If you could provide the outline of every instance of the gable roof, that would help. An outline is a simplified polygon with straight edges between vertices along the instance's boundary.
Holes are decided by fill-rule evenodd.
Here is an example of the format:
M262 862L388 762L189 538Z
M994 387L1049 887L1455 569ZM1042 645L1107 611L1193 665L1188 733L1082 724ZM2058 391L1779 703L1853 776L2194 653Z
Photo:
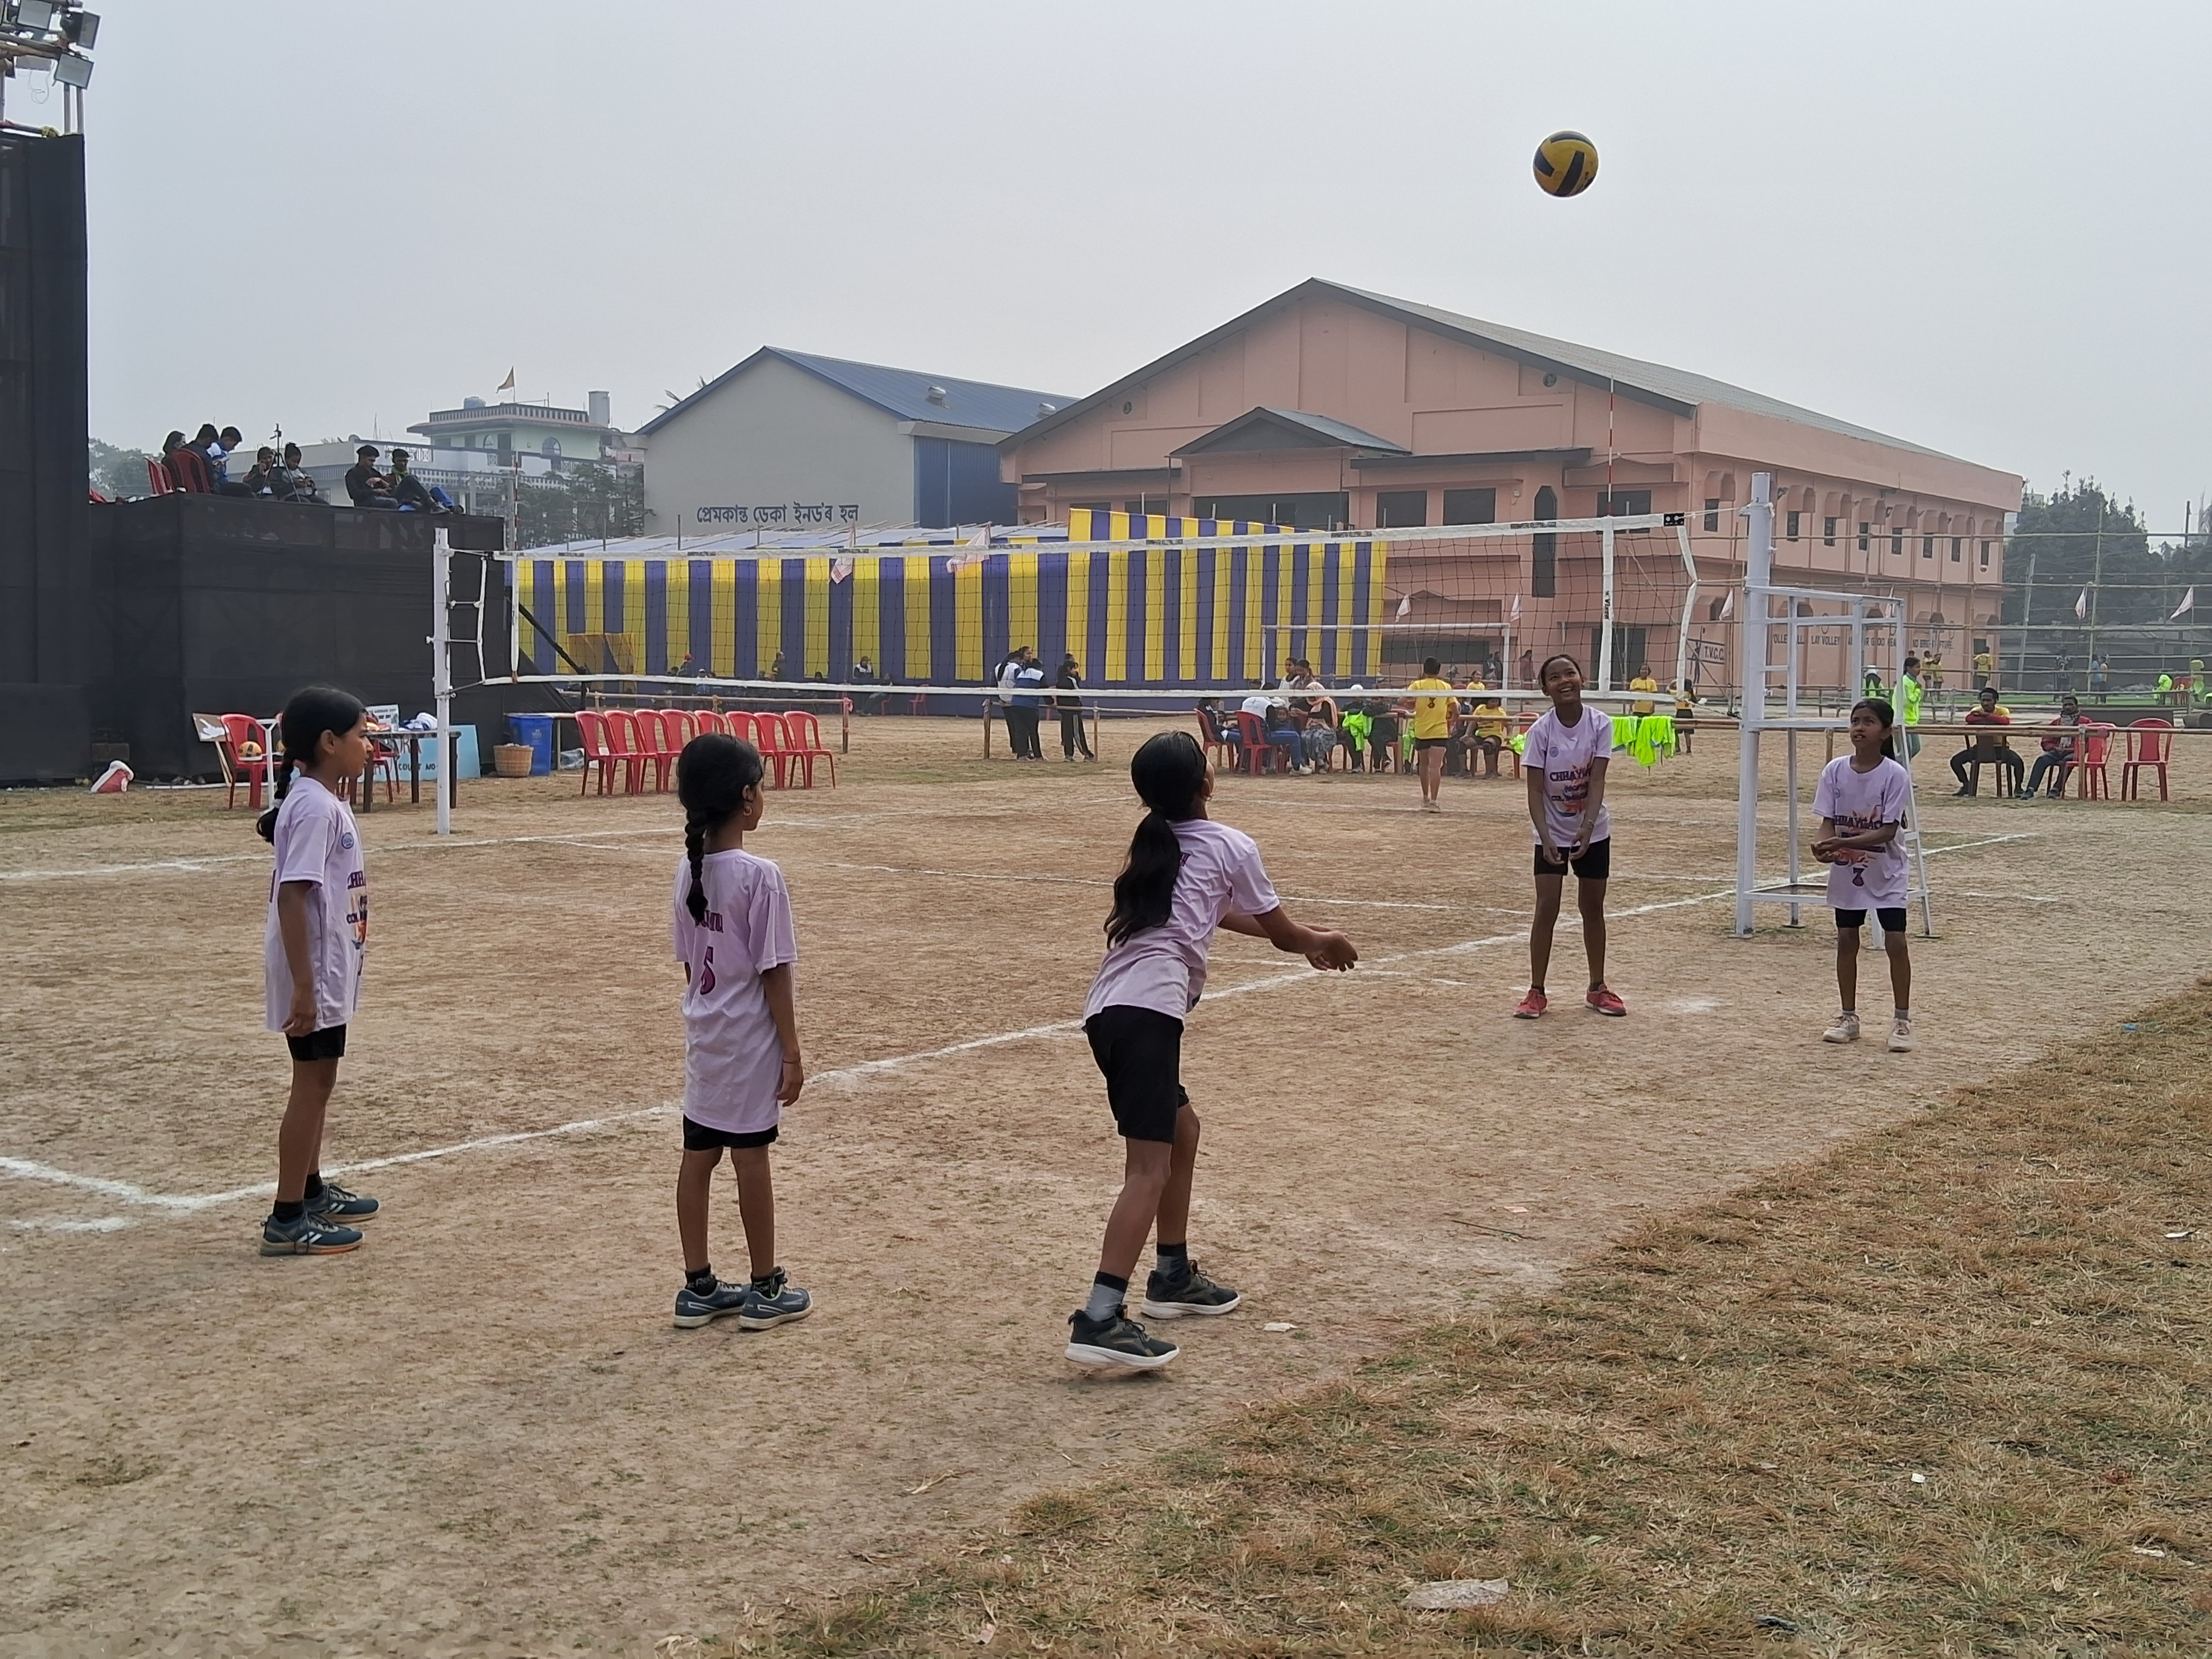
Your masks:
M1316 447L1351 447L1402 456L1410 453L1402 445L1326 416L1262 405L1253 409L1170 452L1176 455L1196 454L1230 447L1231 441L1260 426L1289 428L1297 436L1294 441Z
M765 346L640 428L640 436L650 434L766 359L774 357L816 376L902 420L975 428L981 434L1010 434L1037 421L1040 404L1064 407L1073 399L1065 396ZM928 397L933 387L945 392L941 401Z
M1795 422L1829 432L1946 459L1955 457L1706 377L1317 278L1310 278L1092 394L1064 406L1003 441L1002 447L1049 432L1135 386L1218 343L1265 317L1313 297L1344 301L1502 356L1595 386L1610 386L1624 396L1686 417L1705 403Z

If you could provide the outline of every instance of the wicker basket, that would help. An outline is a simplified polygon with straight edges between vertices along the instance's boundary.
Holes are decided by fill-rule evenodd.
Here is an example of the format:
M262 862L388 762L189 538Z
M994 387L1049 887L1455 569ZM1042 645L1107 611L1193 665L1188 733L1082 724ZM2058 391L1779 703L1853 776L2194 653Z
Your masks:
M494 746L495 768L496 775L504 778L525 778L531 775L534 752L530 745L501 744Z

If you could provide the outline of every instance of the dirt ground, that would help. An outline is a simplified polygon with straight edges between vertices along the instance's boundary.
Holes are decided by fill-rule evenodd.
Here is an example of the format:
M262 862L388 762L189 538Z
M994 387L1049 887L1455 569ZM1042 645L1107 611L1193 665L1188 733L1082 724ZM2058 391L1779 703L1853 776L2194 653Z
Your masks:
M1187 1082L1206 1124L1193 1248L1247 1307L1194 1331L1170 1372L1127 1382L1086 1379L1058 1354L1118 1176L1119 1151L1077 1025L1112 878L1134 815L1121 767L1141 730L1109 725L1101 766L981 764L972 723L862 720L837 789L776 796L752 848L783 865L799 921L801 1021L811 1079L777 1151L783 1259L819 1301L812 1321L766 1334L669 1327L679 1266L671 1211L681 1054L666 910L681 823L672 797L578 800L572 779L464 785L452 841L433 839L428 808L379 809L363 821L374 917L367 988L333 1110L328 1165L392 1159L355 1180L387 1204L360 1252L322 1261L255 1255L287 1064L259 1020L264 849L217 793L0 795L0 1653L602 1651L743 1623L745 1605L876 1580L995 1521L1028 1492L1197 1437L1226 1408L1332 1376L1413 1323L1552 1281L1639 1218L1727 1190L2185 986L2206 962L2209 746L2185 750L2172 806L1926 800L1940 937L1913 941L1923 1046L1911 1057L1818 1043L1833 1000L1826 919L1729 938L1735 746L1717 734L1649 776L1617 766L1611 978L1632 1018L1507 1018L1525 978L1529 839L1516 785L1451 781L1443 815L1420 815L1411 780L1347 775L1224 780L1216 814L1255 833L1293 914L1351 932L1367 960L1342 979L1226 936L1186 1048ZM727 1192L715 1212L718 1265L744 1265ZM1553 987L1578 983L1580 944L1563 929Z

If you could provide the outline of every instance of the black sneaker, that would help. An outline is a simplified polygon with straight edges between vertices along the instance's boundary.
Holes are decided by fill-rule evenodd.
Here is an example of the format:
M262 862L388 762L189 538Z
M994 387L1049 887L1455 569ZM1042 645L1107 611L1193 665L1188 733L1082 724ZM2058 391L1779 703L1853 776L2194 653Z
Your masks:
M306 1202L311 1212L331 1221L348 1226L356 1226L380 1212L380 1202L376 1199L358 1194L336 1182L325 1179L319 1194Z
M738 1319L741 1328L750 1331L765 1330L781 1324L805 1319L813 1307L809 1291L787 1284L784 1269L778 1266L766 1279L751 1281L744 1287L745 1301Z
M746 1285L729 1284L717 1279L707 1291L695 1291L688 1282L676 1295L672 1324L680 1328L695 1328L705 1326L718 1317L742 1314L749 1300L749 1289Z
M1169 1319L1189 1316L1209 1316L1228 1314L1242 1304L1240 1294L1204 1275L1194 1261L1189 1261L1184 1274L1172 1279L1156 1268L1149 1275L1141 1310L1147 1318Z
M1178 1357L1178 1346L1147 1334L1142 1326L1127 1318L1125 1308L1119 1308L1106 1320L1093 1320L1080 1310L1070 1316L1071 1337L1064 1353L1068 1359L1084 1366L1146 1370L1162 1367Z
M272 1214L266 1219L259 1252L264 1256L335 1254L352 1250L362 1242L361 1231L308 1212L292 1220L280 1220Z

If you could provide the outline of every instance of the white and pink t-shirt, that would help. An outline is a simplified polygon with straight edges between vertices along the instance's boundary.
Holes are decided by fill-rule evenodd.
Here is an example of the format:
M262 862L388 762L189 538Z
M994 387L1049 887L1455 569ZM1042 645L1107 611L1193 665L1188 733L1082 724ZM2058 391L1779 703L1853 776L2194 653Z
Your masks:
M798 958L788 893L777 865L738 848L706 855L701 870L708 910L703 922L694 922L686 902L691 881L689 859L679 859L675 885L672 937L675 956L690 969L682 1002L686 1038L684 1115L697 1123L732 1133L757 1133L779 1125L781 1044L765 994L762 974Z
M283 1030L291 1013L294 981L279 925L276 898L283 884L302 882L315 888L307 908L307 944L316 1005L315 1030L349 1024L356 1009L368 926L368 903L363 854L355 819L345 803L314 779L301 775L291 783L279 807L273 833L275 857L264 933L265 1021L268 1030Z
M1583 705L1580 720L1571 727L1559 722L1556 710L1547 710L1532 724L1525 738L1522 764L1541 776L1546 820L1555 849L1563 853L1582 838L1583 816L1589 795L1594 763L1609 758L1613 746L1612 719L1598 709ZM1610 836L1609 811L1601 802L1587 844L1595 845Z
M1111 1006L1149 1008L1182 1021L1200 999L1206 981L1208 944L1222 917L1232 910L1254 916L1280 908L1254 840L1240 830L1200 817L1173 823L1182 853L1168 920L1109 947L1085 1003L1085 1019Z
M1814 791L1814 814L1832 822L1839 836L1859 835L1887 823L1902 823L1910 799L1910 778L1904 766L1886 757L1871 771L1859 772L1847 755L1826 765ZM1903 839L1897 836L1880 848L1849 850L1829 870L1827 897L1831 908L1850 910L1901 907L1908 903L1909 878Z

